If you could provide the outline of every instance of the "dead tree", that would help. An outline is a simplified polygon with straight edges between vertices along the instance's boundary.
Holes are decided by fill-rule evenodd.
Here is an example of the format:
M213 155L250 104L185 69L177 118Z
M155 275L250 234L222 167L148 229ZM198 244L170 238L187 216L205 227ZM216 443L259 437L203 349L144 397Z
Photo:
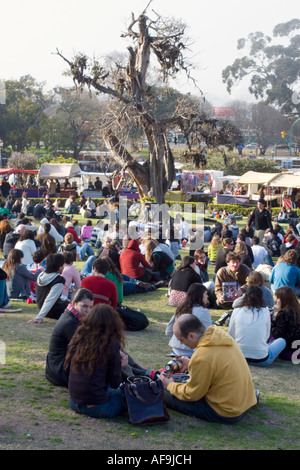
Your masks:
M67 62L75 85L80 89L87 87L99 94L106 95L109 99L108 106L110 113L102 125L103 139L114 160L120 165L124 172L126 169L137 185L140 197L145 197L150 190L158 203L163 203L165 195L175 178L175 170L173 154L166 136L167 131L176 125L185 128L189 144L194 141L189 134L187 123L187 113L171 116L167 119L160 119L155 116L151 91L150 80L151 75L150 60L155 62L156 68L160 73L163 81L167 84L169 77L174 78L180 71L184 71L192 80L190 73L191 67L186 57L188 49L188 39L186 35L186 26L182 23L173 19L165 19L153 12L155 19L151 19L147 14L150 1L147 8L136 18L132 13L131 22L122 37L130 39L132 44L128 48L128 56L125 64L117 63L109 69L94 60L90 60L84 55L77 55L73 60L69 60L57 50L57 54ZM125 147L122 135L125 127L133 124L139 128L147 138L149 155L143 165L139 164L135 158ZM201 129L193 124L193 128L204 138L204 133L203 129L212 126L215 136L213 142L218 142L217 136L216 123L202 121ZM186 155L192 157L196 163L201 161L197 156L199 152L188 145ZM191 124L195 123L193 111Z
M150 19L146 14L147 8L136 19L132 13L132 19L126 33L121 36L131 38L132 46L128 47L128 61L126 67L117 64L113 72L109 72L96 61L90 61L85 55L79 55L70 61L57 50L57 54L68 63L75 85L80 88L86 87L96 90L97 93L109 95L112 102L117 100L120 106L118 117L114 116L104 129L103 136L106 145L113 157L123 168L127 170L137 185L140 196L145 196L150 190L156 198L157 202L162 203L166 192L170 187L175 177L174 158L166 136L166 130L165 123L156 118L148 97L149 87L147 80L150 73L150 58L155 57L164 81L181 70L189 71L183 55L186 49L185 25L177 21L165 19L153 13L155 20ZM117 125L128 118L135 121L143 131L148 141L149 156L144 165L139 164L123 145L122 141L115 131Z

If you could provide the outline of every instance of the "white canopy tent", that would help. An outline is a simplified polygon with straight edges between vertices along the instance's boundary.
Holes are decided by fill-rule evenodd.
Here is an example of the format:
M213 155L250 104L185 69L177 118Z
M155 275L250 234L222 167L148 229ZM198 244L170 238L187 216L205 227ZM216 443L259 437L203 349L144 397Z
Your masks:
M300 188L300 174L299 172L295 173L283 173L281 174L271 181L270 186L274 187L295 188Z
M263 173L251 171L248 171L243 175L238 178L236 182L240 184L270 184L270 182L278 176L282 174L280 173Z
M247 192L249 199L256 199L260 197L256 194L258 190L258 185L271 185L272 181L277 177L281 175L281 173L263 173L251 171L248 171L237 180L236 183L241 184L247 184L248 188Z
M39 172L39 178L46 179L60 179L71 178L76 176L80 176L81 170L80 166L76 163L45 163L41 165Z

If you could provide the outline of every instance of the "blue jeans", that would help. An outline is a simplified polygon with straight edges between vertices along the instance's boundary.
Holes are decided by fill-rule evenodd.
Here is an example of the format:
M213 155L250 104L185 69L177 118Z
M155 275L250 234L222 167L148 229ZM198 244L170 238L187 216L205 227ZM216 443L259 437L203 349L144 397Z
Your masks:
M93 255L89 256L83 267L80 272L81 277L84 277L90 274L91 274L92 270L92 264L96 257L93 252Z
M282 338L278 338L269 343L269 355L268 357L265 361L261 362L251 362L251 360L248 360L248 364L251 365L261 367L265 367L272 363L281 352L285 349L286 345L286 341Z
M167 407L175 410L181 413L198 418L211 422L223 424L233 424L241 421L247 412L247 411L236 417L225 417L221 416L212 409L208 404L204 397L199 400L191 402L180 400L173 395L167 390L165 390L165 402Z
M90 256L94 256L94 251L90 245L87 244L89 243L84 243L80 248L80 254L81 260L85 260L84 259L87 254L88 258Z
M93 406L82 405L78 405L69 398L69 404L71 408L76 412L80 414L84 414L90 417L99 418L113 418L120 415L124 412L126 408L123 401L123 394L120 389L116 389L108 388L108 401L102 404Z
M2 307L6 306L9 302L9 298L7 293L7 289L6 282L5 280L0 280L0 307Z
M123 292L124 296L135 294L139 294L152 291L156 289L157 288L153 285L147 289L143 289L143 288L138 286L138 280L131 278L128 276L124 274L122 274L123 280Z

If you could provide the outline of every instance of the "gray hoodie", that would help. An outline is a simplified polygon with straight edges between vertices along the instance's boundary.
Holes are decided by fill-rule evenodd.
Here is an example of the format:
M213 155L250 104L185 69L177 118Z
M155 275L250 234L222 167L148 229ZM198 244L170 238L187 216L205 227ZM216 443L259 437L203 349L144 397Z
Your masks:
M64 283L57 283L51 287L49 292L38 314L35 318L35 320L43 321L44 318L51 309L55 303L61 295L64 287ZM36 284L41 287L46 286L52 282L57 276L61 275L57 273L51 273L41 272L38 277Z

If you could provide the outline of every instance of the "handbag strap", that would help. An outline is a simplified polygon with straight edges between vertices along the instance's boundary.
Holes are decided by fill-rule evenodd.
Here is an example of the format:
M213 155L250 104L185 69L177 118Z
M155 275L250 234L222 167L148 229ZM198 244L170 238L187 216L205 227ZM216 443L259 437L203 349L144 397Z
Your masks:
M129 376L127 379L129 383L129 387L133 395L143 401L143 397L140 394L139 390L141 390L139 386L139 385L144 384L148 384L150 388L155 395L159 395L161 392L161 388L159 382L161 382L162 381L158 380L156 382L148 377L144 377L142 376L140 377L130 377L130 379L142 379L140 380L135 380L129 381ZM147 379L148 380L143 380L143 378Z
M130 376L128 377L127 378L127 382L129 382L131 384L144 383L148 383L152 381L150 378L151 377L143 376Z

